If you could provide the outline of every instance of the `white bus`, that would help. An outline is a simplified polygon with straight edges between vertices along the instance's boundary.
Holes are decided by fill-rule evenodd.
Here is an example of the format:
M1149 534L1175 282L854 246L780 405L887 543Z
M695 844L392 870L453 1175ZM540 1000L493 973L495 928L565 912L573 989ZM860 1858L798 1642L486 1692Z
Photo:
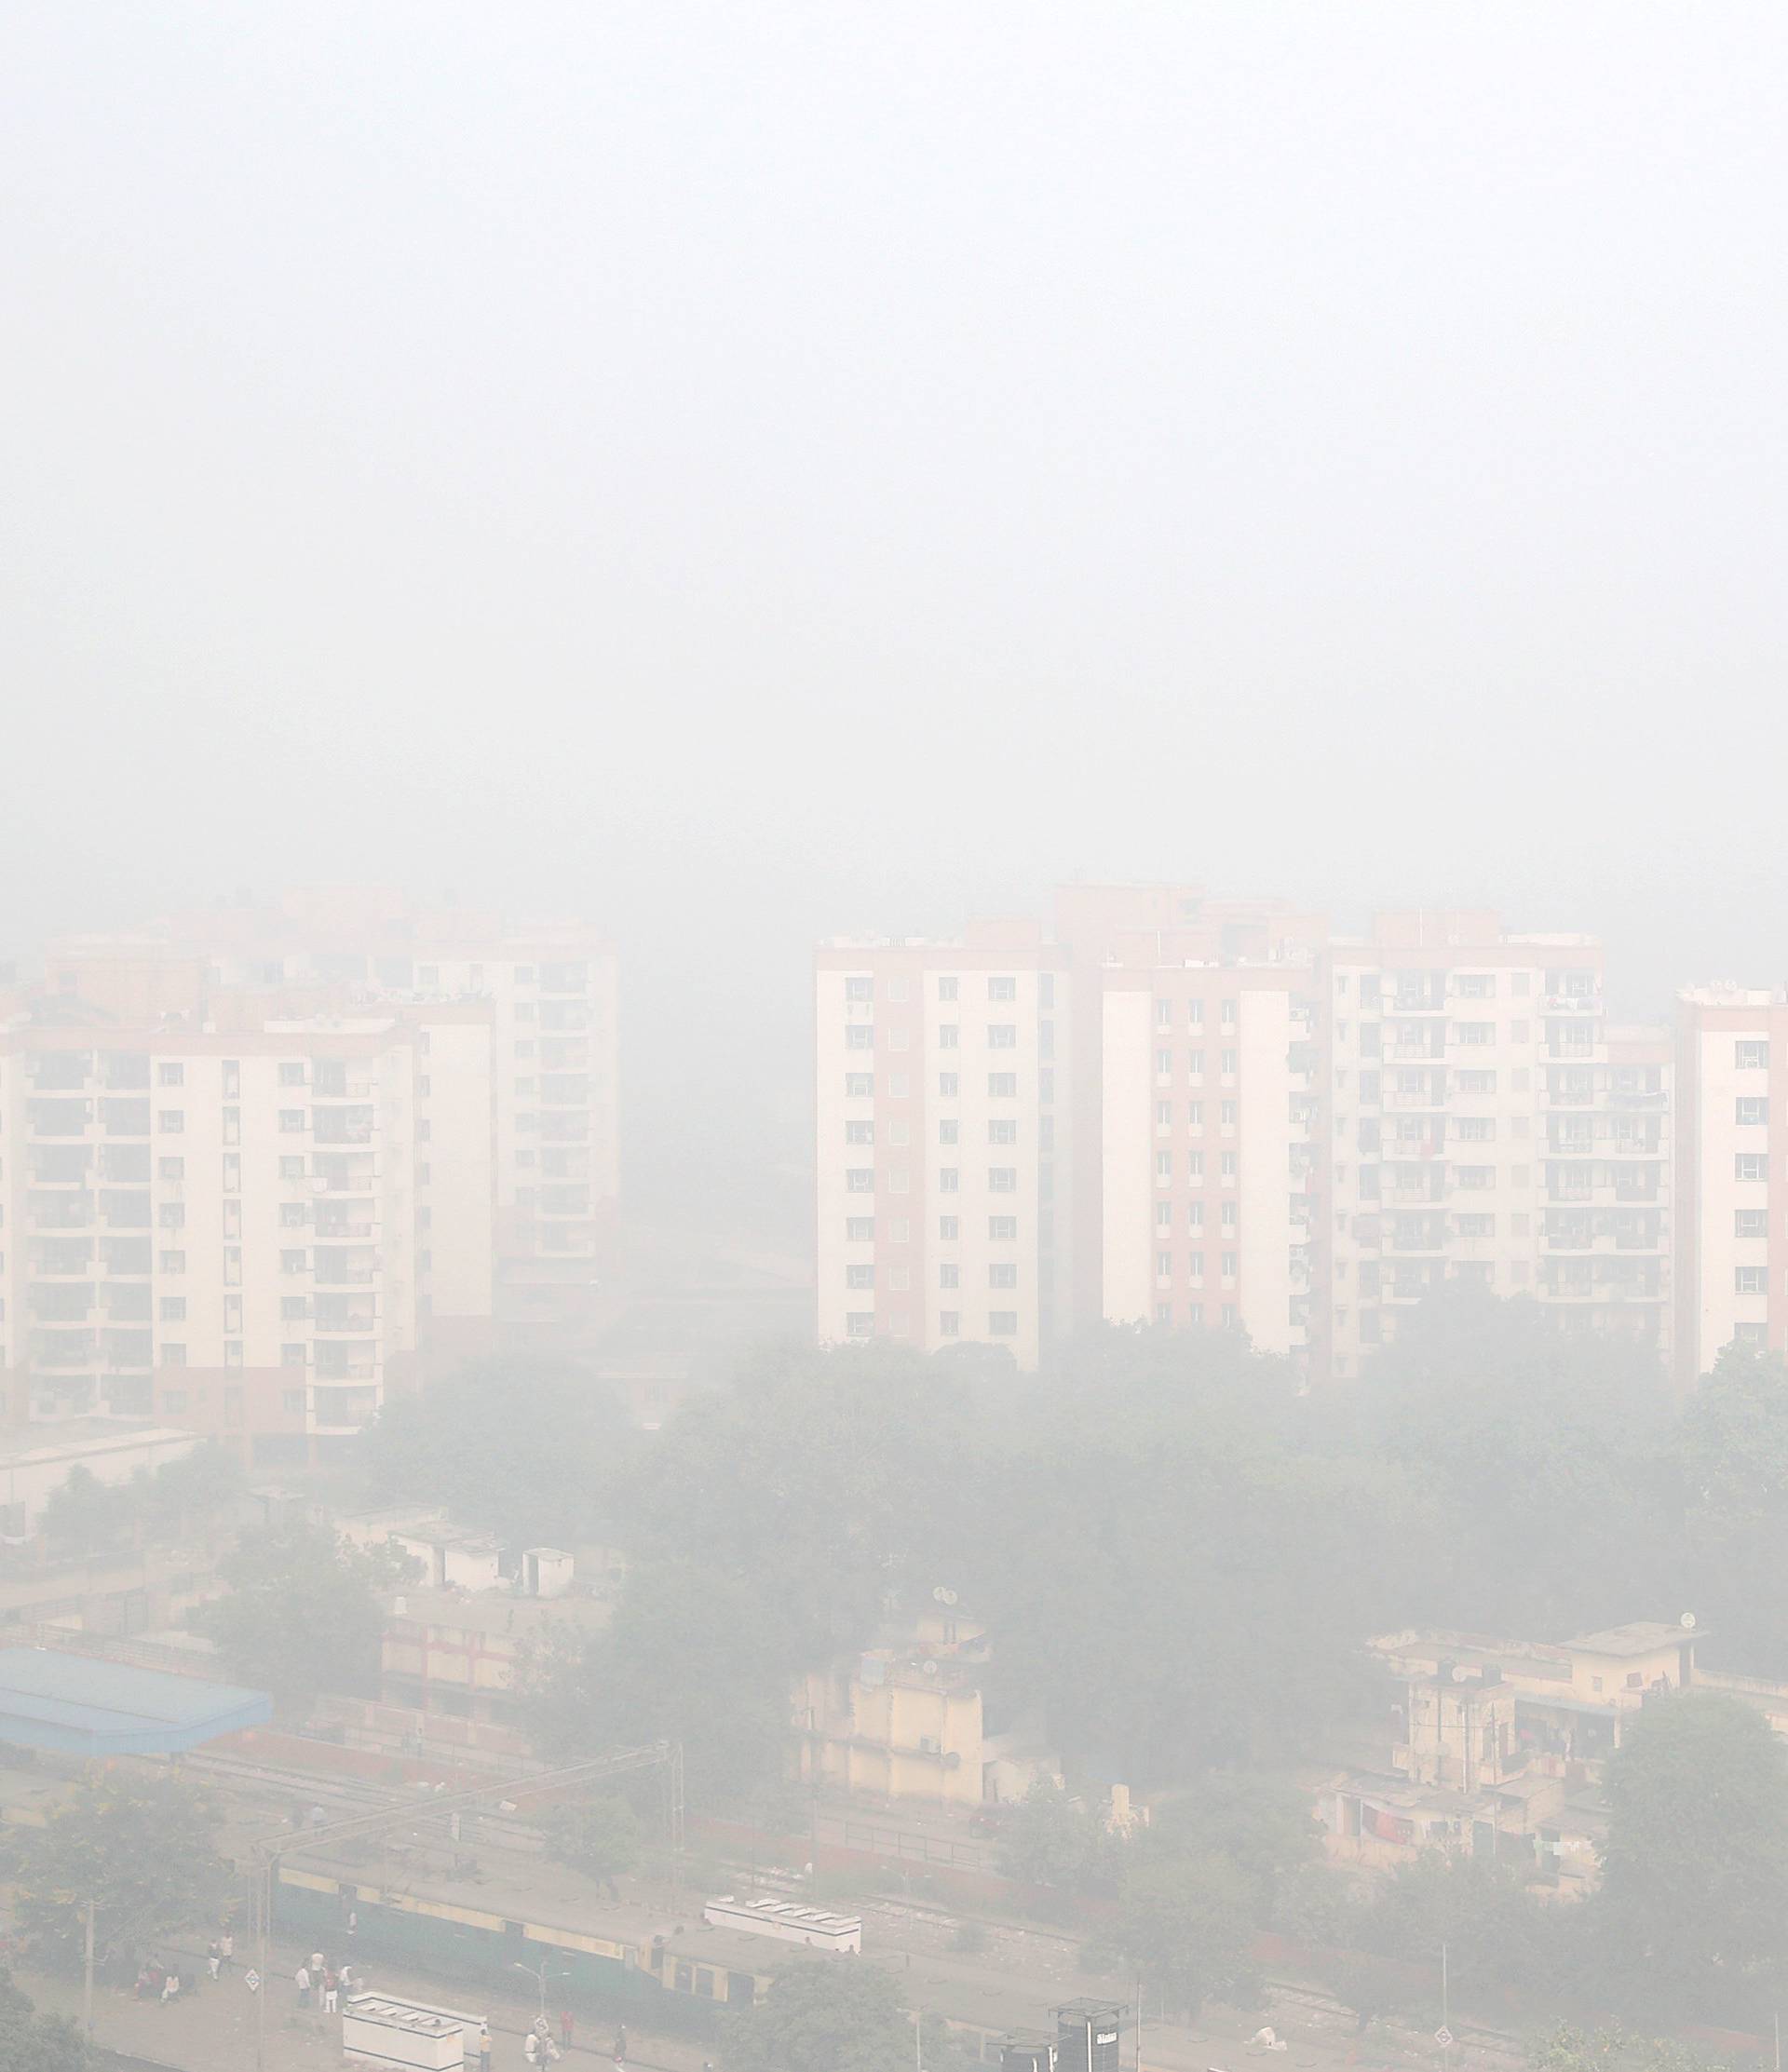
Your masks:
M768 1897L741 1901L729 1896L706 1902L702 1917L709 1924L816 1948L860 1954L861 1946L861 1919L802 1905L795 1902Z

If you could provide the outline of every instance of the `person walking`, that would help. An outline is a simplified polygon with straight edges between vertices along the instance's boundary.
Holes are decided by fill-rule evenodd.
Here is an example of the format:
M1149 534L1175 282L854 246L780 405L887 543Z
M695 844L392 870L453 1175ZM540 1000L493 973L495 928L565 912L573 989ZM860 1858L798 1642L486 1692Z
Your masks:
M338 2009L339 1978L337 1972L326 1969L323 1975L323 2011L328 2014L334 2014Z
M492 2041L488 2019L481 2019L478 2048L479 2061L479 2072L491 2072Z
M214 1983L220 1976L221 1952L219 1942L213 1939L208 1946L207 1961L210 1977Z
M301 2010L307 2010L311 2004L312 1974L308 1967L301 1962L294 1974L294 1983L297 1990L298 2003Z
M540 2061L540 2052L539 2039L531 2028L525 2035L523 2047L526 2063L531 2067L537 2067Z
M325 1969L325 1958L322 1952L317 1951L312 1953L308 1965L319 1985L321 1982L321 1976Z
M224 1970L233 1970L234 1958L234 1933L226 1928L219 1939L220 1964Z
M567 2008L562 2010L559 2018L560 2038L562 2048L568 2051L573 2047L575 2023L572 2011Z

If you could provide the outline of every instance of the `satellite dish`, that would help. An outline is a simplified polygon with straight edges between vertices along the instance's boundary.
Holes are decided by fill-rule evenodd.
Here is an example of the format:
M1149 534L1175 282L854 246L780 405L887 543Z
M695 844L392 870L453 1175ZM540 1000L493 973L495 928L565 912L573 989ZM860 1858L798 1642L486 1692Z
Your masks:
M943 1586L936 1586L932 1593L934 1601L941 1605L946 1602L947 1593Z
M923 1665L923 1671L926 1675L934 1677L939 1673L937 1661L928 1659Z
M1697 1617L1691 1612L1685 1612L1680 1618L1679 1623L1684 1631L1693 1631L1697 1624Z
M945 1589L941 1594L941 1602L947 1606L955 1606L958 1601L958 1592L953 1589Z
M1456 1684L1463 1684L1470 1680L1470 1672L1464 1666L1455 1666L1452 1671L1452 1680Z

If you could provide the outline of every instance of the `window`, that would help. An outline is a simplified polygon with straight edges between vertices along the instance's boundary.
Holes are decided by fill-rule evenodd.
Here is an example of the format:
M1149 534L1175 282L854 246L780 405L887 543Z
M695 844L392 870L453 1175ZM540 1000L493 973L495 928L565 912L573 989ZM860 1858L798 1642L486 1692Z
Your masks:
M1163 1150L1156 1153L1155 1169L1158 1185L1166 1185L1171 1182L1172 1173L1172 1155L1171 1151Z
M1496 1131L1495 1119L1491 1117L1459 1117L1456 1122L1456 1133L1459 1141L1477 1142L1494 1141Z
M940 1217L939 1227L939 1237L941 1241L955 1241L959 1236L959 1219L954 1215L947 1215Z
M939 1048L959 1049L960 1027L955 1024L941 1024L938 1031Z
M161 1346L158 1356L160 1364L172 1367L184 1367L187 1363L187 1347L183 1343L166 1343Z
M846 1027L846 1047L852 1050L870 1050L874 1048L874 1032L872 1024L853 1023Z
M874 1122L867 1120L847 1120L846 1124L846 1143L852 1145L873 1145L874 1139Z
M910 1096L910 1076L904 1073L890 1073L887 1081L887 1091L889 1099L903 1100Z
M1187 1160L1188 1179L1194 1182L1201 1182L1204 1176L1204 1155L1202 1151L1195 1149L1188 1152Z
M1169 1201L1158 1201L1155 1206L1155 1224L1158 1230L1167 1230L1172 1228L1173 1219L1173 1205Z
M1172 1102L1162 1101L1156 1104L1156 1120L1158 1128L1166 1129L1171 1128L1173 1116L1173 1109Z
M302 1087L305 1082L305 1069L303 1062L283 1062L278 1064L278 1082L280 1087Z
M163 1250L158 1253L157 1271L164 1275L183 1275L186 1270L186 1258L183 1251L172 1250Z
M305 1177L305 1162L302 1155L292 1156L281 1156L278 1160L278 1172L282 1182L302 1182Z
M1768 1047L1767 1041L1739 1040L1735 1048L1735 1063L1739 1069L1763 1069L1768 1066Z
M184 1068L182 1063L162 1062L157 1065L157 1086L174 1088L184 1086Z
M1188 1254L1188 1276L1193 1285L1201 1285L1204 1278L1204 1253L1200 1251L1194 1251Z
M1018 1268L1014 1263L996 1263L989 1266L989 1286L994 1289L1008 1290L1016 1289L1018 1282Z
M1470 998L1489 998L1495 995L1495 975L1487 973L1462 973L1457 976L1456 990L1459 996Z
M938 980L937 996L940 1001L956 1001L959 995L959 982L955 976L942 976Z
M1761 1182L1767 1180L1767 1158L1764 1154L1740 1153L1735 1156L1734 1176L1738 1182Z
M955 1073L941 1073L939 1080L939 1093L941 1098L955 1098L959 1091L959 1076Z
M181 1229L184 1227L185 1214L183 1206L177 1203L161 1203L157 1209L157 1226L163 1229Z
M1017 1029L1015 1024L989 1024L987 1031L987 1040L989 1048L1017 1048Z
M956 1263L944 1263L939 1266L939 1284L941 1289L957 1289L960 1284L960 1268Z
M1768 1219L1766 1211L1741 1209L1735 1212L1735 1236L1740 1239L1762 1239L1768 1236Z
M1477 1047L1492 1045L1495 1039L1495 1023L1473 1022L1457 1023L1456 1028L1456 1041L1461 1045Z
M1495 1218L1493 1214L1475 1212L1461 1213L1457 1220L1458 1234L1462 1239L1487 1239L1495 1238Z
M1158 1280L1171 1279L1172 1270L1172 1253L1166 1252L1158 1252L1156 1260L1156 1271Z
M1238 1274L1239 1254L1233 1251L1224 1251L1220 1256L1221 1274L1226 1280L1233 1280Z
M1172 1022L1172 1004L1170 1000L1158 999L1155 1004L1155 1020L1157 1027L1165 1029L1171 1026Z
M1232 1129L1237 1126L1239 1119L1239 1104L1234 1099L1226 1099L1220 1102L1220 1126L1225 1129Z
M993 1073L988 1076L988 1094L990 1098L1015 1098L1017 1093L1017 1076L1013 1073Z
M870 1290L874 1288L875 1270L873 1264L852 1264L846 1266L846 1285L848 1290Z
M866 1002L874 999L874 982L871 976L847 976L846 984L846 999L852 1002Z
M289 1295L281 1297L280 1309L282 1320L302 1320L309 1315L308 1298L303 1295L292 1296Z
M874 1075L865 1073L847 1073L846 1077L846 1097L851 1099L873 1098L874 1087Z
M1735 1104L1735 1121L1741 1125L1754 1125L1767 1124L1768 1117L1768 1104L1766 1097L1738 1096Z
M1233 1078L1239 1070L1238 1052L1233 1049L1224 1049L1220 1053L1220 1071L1225 1077Z
M186 1299L180 1296L163 1296L159 1299L158 1309L159 1320L164 1323L183 1321L186 1315Z
M184 1179L184 1162L183 1158L176 1157L158 1158L157 1165L157 1177L164 1183L178 1184Z
M1201 1101L1195 1101L1188 1104L1187 1114L1188 1126L1195 1132L1201 1131L1203 1127L1203 1104Z
M996 1337L1016 1336L1018 1330L1018 1319L1016 1311L992 1311L989 1318L989 1335Z
M1221 1025L1226 1029L1233 1029L1237 1026L1238 1017L1238 1005L1234 999L1226 999L1221 1003Z
M1205 1051L1201 1049L1194 1049L1187 1053L1188 1077L1196 1083L1201 1081L1205 1068Z
M1172 1076L1173 1059L1172 1050L1160 1049L1156 1051L1155 1065L1158 1077L1165 1078Z
M872 1242L874 1235L874 1219L870 1217L852 1217L846 1220L846 1231L847 1242Z
M1767 1268L1754 1266L1741 1266L1734 1268L1734 1290L1737 1294L1761 1295L1767 1292Z
M1233 1202L1224 1202L1221 1206L1221 1221L1223 1229L1226 1232L1233 1232L1238 1228L1239 1219L1238 1206Z
M1013 1192L1017 1187L1017 1171L1015 1168L994 1167L988 1169L987 1185L990 1191L997 1192L1001 1191Z
M301 1110L279 1110L278 1128L282 1133L300 1133L305 1130L305 1111Z
M874 1185L874 1177L873 1169L847 1169L847 1192L873 1193Z
M1459 1166L1455 1169L1455 1182L1461 1189L1486 1189L1495 1185L1495 1168L1483 1166Z
M959 1122L952 1117L939 1121L939 1141L941 1145L956 1145L959 1141Z
M282 1228L302 1228L306 1221L306 1210L304 1202L284 1202L279 1205L279 1224Z
M989 1001L1012 1002L1017 998L1016 981L1011 976L989 977L987 995Z
M1460 1071L1457 1077L1458 1090L1463 1094L1483 1095L1494 1094L1496 1090L1496 1075L1494 1071L1473 1069Z
M1205 1218L1205 1204L1200 1200L1195 1200L1187 1205L1188 1226L1195 1232L1203 1228Z
M939 1188L941 1192L959 1192L959 1170L955 1168L941 1168L939 1171Z
M1760 1321L1737 1322L1734 1329L1734 1342L1761 1347L1768 1345L1768 1324Z
M847 1312L846 1319L847 1334L852 1338L867 1338L874 1334L874 1312Z
M903 977L890 977L887 983L887 996L889 1001L903 1004L908 1001L910 995L909 982Z
M991 1216L988 1225L988 1237L991 1241L1015 1241L1018 1236L1017 1218L1010 1216Z
M939 1327L941 1335L947 1336L958 1336L960 1326L959 1312L951 1310L940 1312Z
M1226 1151L1221 1154L1221 1177L1225 1184L1234 1183L1238 1173L1238 1154L1232 1151Z
M164 1110L159 1112L157 1125L160 1131L167 1133L177 1133L183 1132L183 1111L176 1110Z
M991 1144L1010 1145L1017 1144L1018 1128L1017 1121L1010 1119L994 1119L988 1123L988 1140Z

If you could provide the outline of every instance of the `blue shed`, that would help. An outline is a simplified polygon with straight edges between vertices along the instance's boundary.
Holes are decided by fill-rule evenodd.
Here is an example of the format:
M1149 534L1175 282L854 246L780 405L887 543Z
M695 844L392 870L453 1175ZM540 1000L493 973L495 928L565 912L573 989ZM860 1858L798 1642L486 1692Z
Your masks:
M44 1648L0 1648L0 1743L88 1756L182 1753L227 1733L268 1722L273 1702L266 1693L101 1659Z

